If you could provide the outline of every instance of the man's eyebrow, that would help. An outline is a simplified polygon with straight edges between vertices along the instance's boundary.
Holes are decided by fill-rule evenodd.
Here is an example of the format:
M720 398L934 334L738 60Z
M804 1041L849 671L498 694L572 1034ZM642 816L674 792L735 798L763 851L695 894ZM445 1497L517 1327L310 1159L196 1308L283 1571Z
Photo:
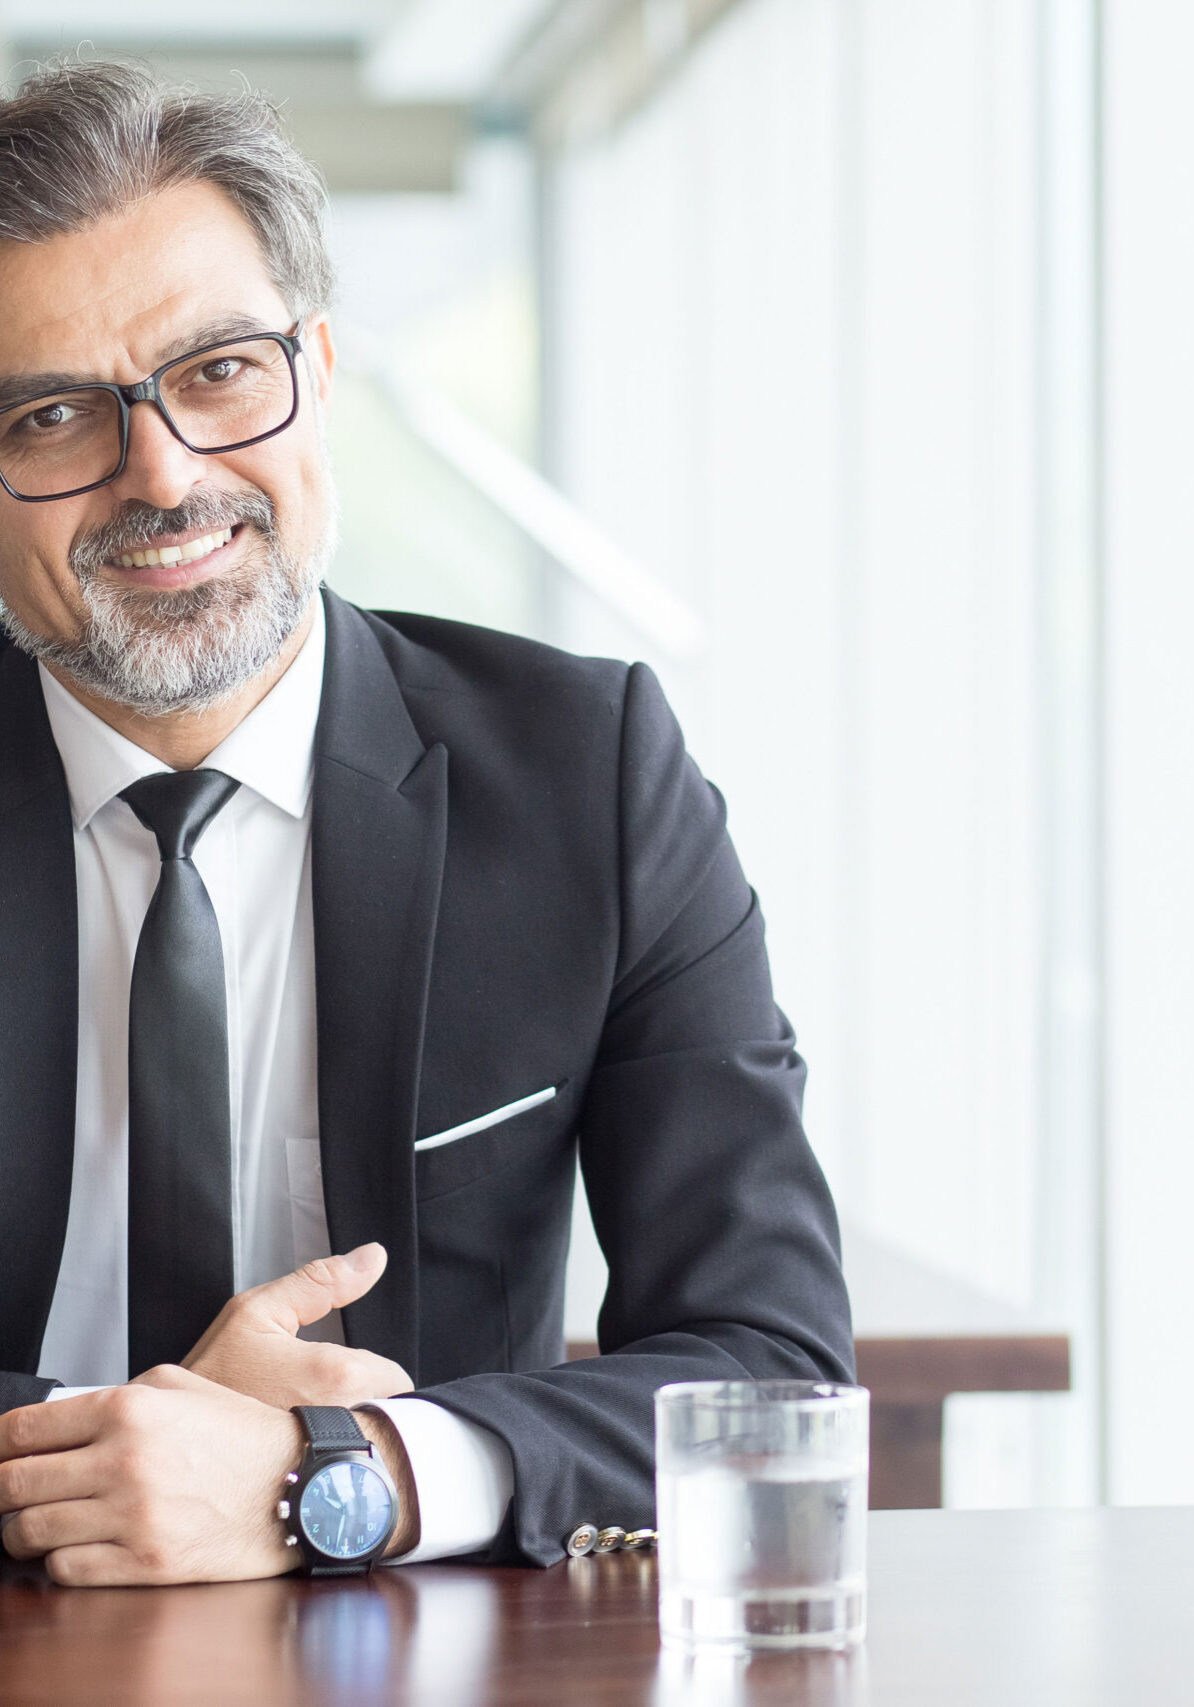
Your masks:
M106 376L60 370L0 376L0 411L51 393L78 389L106 381ZM213 320L190 330L167 344L159 352L159 360L155 367L197 349L241 337L280 330L253 316L235 315Z
M234 315L211 321L189 331L162 348L159 353L159 361L155 366L207 345L266 332L277 332L283 329L248 315Z

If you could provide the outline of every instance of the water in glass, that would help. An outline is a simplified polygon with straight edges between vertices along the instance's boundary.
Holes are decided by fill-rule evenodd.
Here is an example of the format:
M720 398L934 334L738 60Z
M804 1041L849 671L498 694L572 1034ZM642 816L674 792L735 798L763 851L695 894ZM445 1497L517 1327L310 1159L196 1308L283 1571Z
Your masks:
M864 1636L867 1473L865 1460L837 1463L793 1455L747 1454L660 1470L658 1523L661 1584L660 1627L666 1644L684 1647L715 1645L743 1648L850 1645Z

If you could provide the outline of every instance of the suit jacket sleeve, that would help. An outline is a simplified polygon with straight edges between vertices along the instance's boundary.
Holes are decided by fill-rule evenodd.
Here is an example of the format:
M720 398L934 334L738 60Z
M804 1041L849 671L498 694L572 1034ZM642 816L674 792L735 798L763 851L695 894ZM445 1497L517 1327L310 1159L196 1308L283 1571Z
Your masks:
M59 1381L18 1372L0 1371L0 1413L44 1400L53 1389L61 1385Z
M596 1228L610 1271L598 1328L601 1357L538 1372L477 1374L423 1389L422 1395L498 1433L513 1454L516 1493L492 1560L549 1565L561 1557L565 1535L581 1521L653 1526L653 1393L666 1381L746 1378L853 1379L853 1350L833 1204L799 1119L805 1070L771 991L760 912L726 833L723 803L685 753L680 732L649 669L635 665L627 680L620 755L620 951L606 1018L580 1119L580 1162Z

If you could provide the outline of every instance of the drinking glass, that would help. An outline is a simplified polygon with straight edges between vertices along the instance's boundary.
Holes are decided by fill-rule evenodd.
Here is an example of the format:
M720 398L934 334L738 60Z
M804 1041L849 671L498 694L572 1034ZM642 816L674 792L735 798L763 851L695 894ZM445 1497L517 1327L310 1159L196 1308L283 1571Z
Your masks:
M848 1647L864 1637L869 1395L863 1388L826 1383L771 1380L687 1383L664 1386L656 1393L657 1513L661 1632L665 1645L688 1650L820 1647Z

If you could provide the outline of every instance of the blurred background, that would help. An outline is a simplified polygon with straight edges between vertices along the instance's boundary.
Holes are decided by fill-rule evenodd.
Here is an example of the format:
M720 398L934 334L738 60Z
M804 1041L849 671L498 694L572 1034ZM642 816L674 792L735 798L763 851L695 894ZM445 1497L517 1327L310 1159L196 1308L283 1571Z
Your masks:
M1193 1284L1190 1038L1194 1030L1194 836L1190 445L1194 13L1175 0L295 0L0 0L0 71L67 50L141 57L179 81L266 88L331 187L343 368L332 424L345 536L333 583L350 598L514 629L576 650L647 658L663 677L700 764L728 796L731 827L768 918L777 992L811 1064L806 1120L840 1203L861 1336L1001 1342L1011 1360L963 1385L1063 1385L1013 1349L1052 1334L1069 1340L1068 1391L968 1393L945 1400L945 1501L965 1505L1194 1501L1188 1306ZM574 1244L568 1330L590 1338L602 1269L581 1206Z

